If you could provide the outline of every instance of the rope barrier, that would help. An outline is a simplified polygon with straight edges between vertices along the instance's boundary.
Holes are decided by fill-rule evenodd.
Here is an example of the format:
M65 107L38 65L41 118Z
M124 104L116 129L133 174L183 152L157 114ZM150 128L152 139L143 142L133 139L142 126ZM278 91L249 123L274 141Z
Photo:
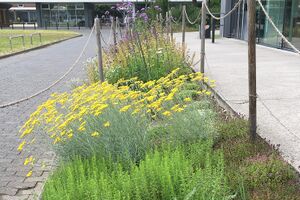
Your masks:
M275 30L284 41L297 53L300 54L300 51L292 44L288 40L281 32L276 26L275 24L265 9L261 1L262 0L257 0L264 13L268 20Z
M196 19L194 19L196 20L192 22L189 18L187 13L185 9L185 12L186 18L188 22L192 25L196 23L200 18L201 14L201 10L199 8L199 13Z
M111 24L110 29L108 42L105 41L104 36L103 36L101 31L100 30L100 34L102 41L106 44L104 45L109 46L111 41L112 29L113 24Z
M206 9L211 16L213 18L217 20L219 20L223 19L227 17L235 11L238 7L242 1L243 0L239 0L235 5L232 10L231 10L226 14L225 15L220 17L216 17L209 9L206 3L206 1L204 1L204 5L206 8Z
M93 26L86 42L82 50L79 55L75 61L67 71L58 79L46 88L43 89L37 92L30 96L20 99L16 101L10 102L6 104L0 105L0 108L3 108L15 105L33 98L47 91L56 85L61 81L74 69L76 65L79 61L87 47L91 37L95 28L95 26Z
M182 16L182 11L177 21L173 19L175 18L171 15L171 17L170 15L171 21L173 21L173 24L174 22L177 26L178 24L181 20Z

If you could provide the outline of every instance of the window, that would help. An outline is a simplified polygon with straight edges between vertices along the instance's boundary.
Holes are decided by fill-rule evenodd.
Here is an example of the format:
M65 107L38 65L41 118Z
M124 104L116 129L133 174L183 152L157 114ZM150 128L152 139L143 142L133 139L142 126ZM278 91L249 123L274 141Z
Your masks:
M17 7L24 7L24 4L18 4Z
M42 9L45 10L49 10L50 9L50 5L48 4L42 4Z
M77 4L75 6L77 11L78 10L83 10L84 9L84 5L82 4Z

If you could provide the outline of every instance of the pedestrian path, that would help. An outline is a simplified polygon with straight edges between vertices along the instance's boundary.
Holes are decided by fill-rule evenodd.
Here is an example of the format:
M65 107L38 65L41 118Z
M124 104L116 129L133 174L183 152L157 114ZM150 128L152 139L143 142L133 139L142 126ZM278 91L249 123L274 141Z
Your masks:
M257 46L257 92L259 97L258 102L258 132L260 136L264 138L273 145L277 146L286 160L292 164L300 172L300 74L300 56L294 53L258 45ZM206 59L205 74L212 79L216 80L217 85L216 90L223 98L236 112L240 113L246 117L248 116L248 76L247 53L247 43L241 40L222 38L224 39L217 39L214 45L208 38L206 41ZM196 60L200 59L200 44L199 33L195 32L186 33L186 44L190 54L196 53ZM181 34L177 33L174 38L181 43ZM195 70L199 71L199 65L197 65Z
M44 180L46 179L53 164L54 154L47 147L45 141L40 140L35 145L34 151L39 152L40 157L45 161L46 167L42 169L37 164L37 168L33 173L32 177L26 178L28 170L23 164L22 155L18 154L17 149L19 141L19 128L40 103L46 100L52 92L58 92L69 91L79 79L84 79L84 63L86 59L96 55L96 47L95 36L93 36L85 53L72 72L61 82L50 90L35 98L14 106L0 109L0 145L1 149L0 154L0 200L11 199L35 199L41 192ZM10 102L29 96L38 91L47 87L64 74L74 62L80 53L91 30L87 29L79 31L83 36L72 39L45 48L6 58L0 60L0 104L4 104ZM103 31L104 38L108 36L108 31Z

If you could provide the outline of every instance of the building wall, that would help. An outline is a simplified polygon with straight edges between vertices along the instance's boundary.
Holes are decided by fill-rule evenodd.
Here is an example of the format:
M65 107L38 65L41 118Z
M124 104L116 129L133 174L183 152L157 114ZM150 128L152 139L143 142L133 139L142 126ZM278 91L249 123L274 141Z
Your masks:
M300 50L300 0L262 0L264 7L272 19L278 29ZM241 6L231 16L226 19L221 21L222 26L221 27L221 32L224 37L232 37L244 40L247 40L247 0L243 0ZM257 5L256 16L256 20L257 42L269 46L279 48L289 48L285 42L281 39L266 17L261 8ZM221 13L226 13L232 9L235 4L234 0L222 0L221 9Z
M11 5L9 4L4 4L0 3L0 26L3 27L9 26L9 22L8 9L9 9Z
M92 27L93 25L93 20L95 16L94 17L95 12L94 14L95 7L94 4L88 3L84 3L84 8L85 22L85 26L88 27Z

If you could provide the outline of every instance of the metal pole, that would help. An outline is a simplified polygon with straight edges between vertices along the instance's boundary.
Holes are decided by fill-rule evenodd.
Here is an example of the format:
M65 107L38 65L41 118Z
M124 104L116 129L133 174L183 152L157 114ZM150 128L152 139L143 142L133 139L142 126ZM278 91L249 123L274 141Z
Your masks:
M12 39L13 38L9 37L10 42L10 46L11 52L13 50Z
M249 131L250 137L252 141L255 141L256 137L257 121L257 107L256 80L256 28L255 30L256 22L256 1L252 0L248 0L248 70L249 92Z
M100 20L97 16L97 18L95 18L94 23L95 23L96 35L97 45L98 49L97 53L98 59L98 65L100 81L103 82L104 82L103 68L102 55L101 37L100 28Z
M25 48L25 41L24 36L23 34L22 39L23 48Z
M42 37L40 32L39 34L40 40L40 44L42 44Z
M185 18L186 17L185 14L186 9L186 5L183 5L182 12L182 44L183 58L185 57L185 33L186 29Z
M206 3L206 0L203 0L202 3L202 10L201 27L201 55L200 72L203 73L204 73L205 65L205 32L206 16L206 8L204 4Z
M212 43L215 43L215 26L216 22L214 18L212 18Z

